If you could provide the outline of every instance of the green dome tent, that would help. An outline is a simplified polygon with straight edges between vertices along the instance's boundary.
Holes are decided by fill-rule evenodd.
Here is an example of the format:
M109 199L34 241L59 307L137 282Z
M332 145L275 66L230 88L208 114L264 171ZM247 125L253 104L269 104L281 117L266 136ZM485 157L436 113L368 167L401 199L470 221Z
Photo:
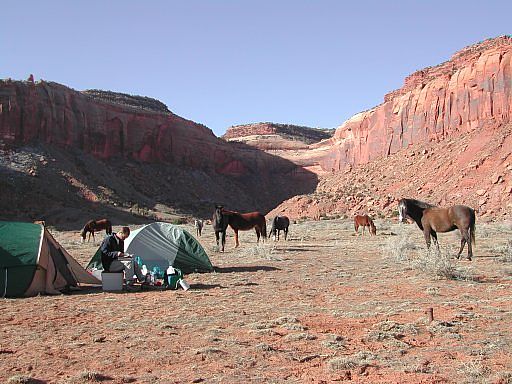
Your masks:
M30 223L0 221L0 297L12 297L33 296L40 293L47 294L58 294L61 290L71 287L77 287L80 283L93 284L101 284L101 282L89 273L61 247L43 225Z
M213 271L213 267L205 251L201 245L189 232L178 226L162 222L155 222L132 231L130 235L124 242L125 248L125 252L140 257L149 270L158 267L163 271L170 265L181 270L185 273L211 271ZM87 269L103 269L101 261L101 253L99 248L88 265Z

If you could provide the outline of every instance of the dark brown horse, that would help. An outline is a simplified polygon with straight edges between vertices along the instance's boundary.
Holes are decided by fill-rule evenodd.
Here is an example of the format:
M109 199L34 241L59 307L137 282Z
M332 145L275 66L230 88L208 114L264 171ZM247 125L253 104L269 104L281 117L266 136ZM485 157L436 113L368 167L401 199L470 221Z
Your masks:
M212 225L215 233L217 248L219 245L219 235L221 235L221 251L224 252L225 245L226 231L228 225L228 221L227 217L223 213L223 205L216 205L215 208L212 219Z
M403 222L407 216L416 222L419 228L423 231L427 247L430 248L431 240L433 237L437 247L439 250L439 245L437 237L437 232L442 233L452 231L458 228L462 236L460 249L457 255L457 260L460 256L466 243L468 244L468 260L472 260L472 247L475 243L475 213L472 208L462 205L456 205L446 208L440 208L424 202L412 199L401 199L398 206L399 214L399 221Z
M374 223L371 218L367 215L355 215L354 218L354 228L356 233L358 234L358 230L361 225L362 229L362 235L364 236L365 227L368 227L368 232L369 230L370 235L376 235L376 227Z
M272 221L271 229L268 236L269 238L272 234L273 240L279 241L280 230L284 230L284 238L286 242L287 238L288 230L290 222L288 217L284 216L276 216Z
M84 242L88 231L89 233L88 241L90 241L91 233L93 238L94 243L95 239L94 233L98 231L105 230L107 234L112 234L112 226L111 222L107 219L102 219L98 220L91 220L86 223L83 228L80 235L82 238L82 242Z

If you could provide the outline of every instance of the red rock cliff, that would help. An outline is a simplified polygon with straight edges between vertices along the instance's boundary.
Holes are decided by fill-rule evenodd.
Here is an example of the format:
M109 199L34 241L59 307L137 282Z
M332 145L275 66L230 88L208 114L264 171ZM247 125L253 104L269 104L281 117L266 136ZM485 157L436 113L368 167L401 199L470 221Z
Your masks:
M512 111L512 38L508 36L493 38L458 51L450 60L437 66L423 69L406 78L404 86L400 89L386 95L384 103L370 110L357 114L342 124L337 130L333 138L318 145L317 149L323 150L318 160L324 170L333 170L342 169L348 164L363 164L380 157L394 153L413 144L428 141L438 141L475 130L500 126L509 122Z

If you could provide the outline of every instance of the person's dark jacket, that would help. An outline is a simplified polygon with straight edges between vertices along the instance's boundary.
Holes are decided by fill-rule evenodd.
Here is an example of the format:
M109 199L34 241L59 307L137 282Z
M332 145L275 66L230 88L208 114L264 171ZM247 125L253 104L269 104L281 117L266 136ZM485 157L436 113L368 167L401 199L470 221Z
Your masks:
M106 236L102 243L100 247L101 255L101 259L104 271L109 272L110 264L111 266L112 261L118 257L118 252L124 252L124 241L118 238L115 233Z

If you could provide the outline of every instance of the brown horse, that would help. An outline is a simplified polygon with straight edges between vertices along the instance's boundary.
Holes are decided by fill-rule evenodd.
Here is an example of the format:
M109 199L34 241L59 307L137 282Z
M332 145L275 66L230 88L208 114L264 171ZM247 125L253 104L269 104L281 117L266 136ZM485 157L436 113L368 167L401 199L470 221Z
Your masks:
M439 250L439 244L437 238L437 232L442 233L452 231L458 228L462 236L460 248L456 258L459 259L466 243L468 244L468 260L472 260L472 247L475 243L475 213L472 208L462 205L456 205L446 208L440 208L427 203L412 199L401 199L399 202L399 221L403 222L407 216L416 222L419 228L423 231L427 247L430 248L431 236Z
M89 233L88 241L90 241L91 233L93 238L93 243L95 240L94 232L98 231L105 230L107 234L112 234L112 226L111 222L107 219L102 219L98 220L91 220L86 223L83 228L80 234L82 238L82 242L84 242L88 231Z
M266 220L264 215L259 212L239 213L240 212L226 210L221 206L217 206L213 216L214 224L214 228L217 232L216 226L221 229L223 225L228 225L235 231L235 248L240 245L238 238L238 231L241 230L243 231L255 228L258 243L261 236L263 240L267 237L266 230ZM225 231L224 229L223 238L223 244L225 241ZM218 231L222 233L222 230Z
M362 229L362 236L364 236L364 233L365 227L369 227L368 232L369 230L370 235L376 235L376 227L373 222L371 218L367 215L355 215L354 218L354 225L355 231L358 235L358 230L361 225Z

